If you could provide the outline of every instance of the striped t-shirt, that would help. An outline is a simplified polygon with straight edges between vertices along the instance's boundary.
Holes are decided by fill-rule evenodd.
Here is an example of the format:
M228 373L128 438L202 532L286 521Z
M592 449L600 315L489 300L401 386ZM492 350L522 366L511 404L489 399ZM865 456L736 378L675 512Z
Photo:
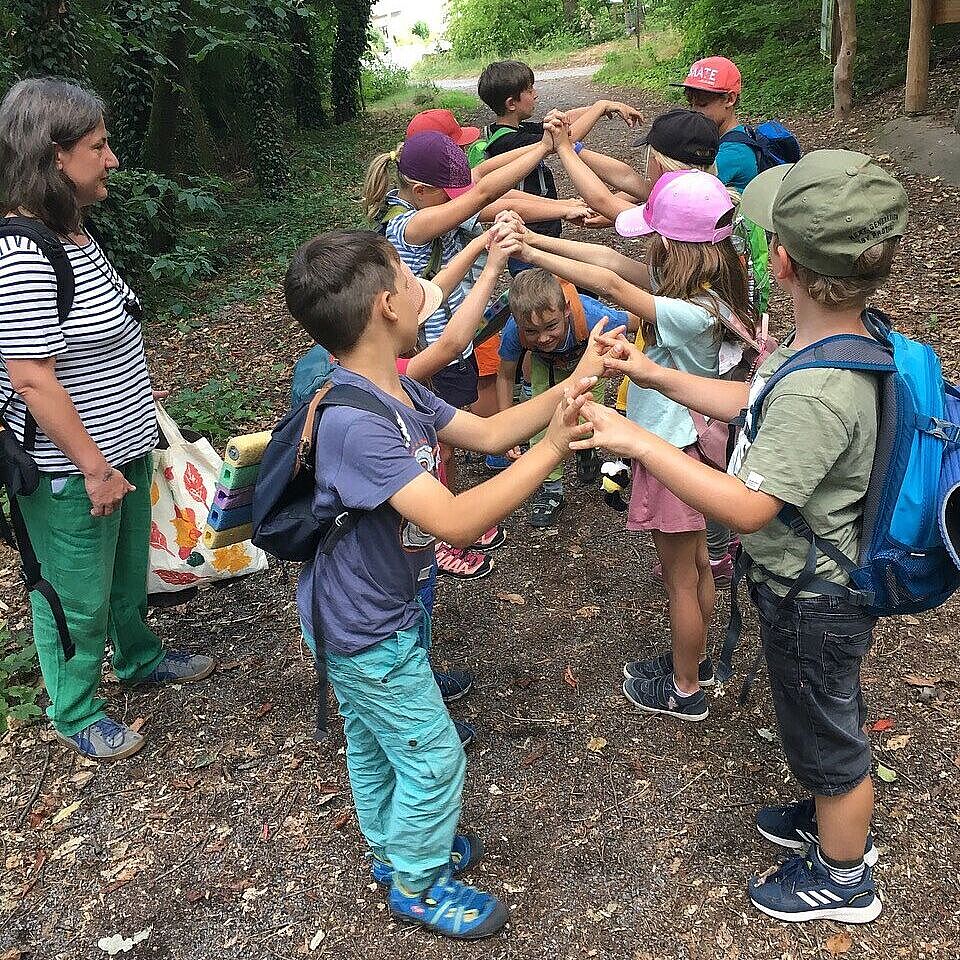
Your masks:
M401 259L416 276L423 276L430 261L433 247L433 241L418 245L408 244L404 238L406 227L417 209L392 192L386 199L386 206L402 206L408 208L408 212L399 214L385 224L385 236L395 248ZM435 342L441 336L450 315L458 309L466 297L464 285L461 281L453 290L442 305L424 324L424 334L428 344ZM455 228L441 237L443 249L441 268L446 266L464 247L463 238L460 228ZM467 359L473 352L473 346L471 342L461 356Z
M82 248L68 241L63 242L75 276L75 295L71 310L64 324L59 323L56 298L57 284L53 267L31 240L17 236L0 238L0 359L0 405L11 397L3 419L22 441L26 408L22 399L13 392L6 361L56 357L55 374L74 405L85 428L108 462L117 467L152 450L158 442L157 425L140 324L124 307L133 294L92 239ZM42 472L79 474L76 465L45 436L38 425L36 445L31 452Z

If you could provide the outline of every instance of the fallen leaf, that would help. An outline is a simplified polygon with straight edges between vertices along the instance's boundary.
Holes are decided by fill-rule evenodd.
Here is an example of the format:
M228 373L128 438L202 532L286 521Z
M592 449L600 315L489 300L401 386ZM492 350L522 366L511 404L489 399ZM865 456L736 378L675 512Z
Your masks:
M78 800L60 810L51 820L51 824L57 824L67 819L81 806L83 802L82 800Z
M845 932L840 932L827 939L825 945L828 952L833 956L839 956L847 953L851 948L853 944L852 938Z
M501 796L503 793L502 789L495 783L490 785L489 789L489 793L494 796Z
M98 942L98 946L110 956L128 952L135 946L149 937L152 927L146 929L133 934L131 938L125 938L119 933L103 938Z
M906 734L890 737L885 744L885 749L892 751L895 751L901 749L909 743L912 735Z
M882 763L877 763L877 776L883 781L887 783L894 783L897 779L897 774L895 770L886 766Z
M605 738L591 737L587 744L587 749L592 752L599 753L606 747L607 743Z
M524 597L515 593L511 593L497 592L496 595L497 598L511 603L517 605L525 605L526 601Z
M134 732L138 732L143 729L148 719L144 717L137 717L128 725L130 730Z
M577 610L577 615L582 618L592 618L600 614L600 607L596 605L587 605Z
M321 944L325 936L325 932L321 929L316 932L316 933L310 942L309 947L310 951L315 951Z
M526 754L522 759L520 764L524 767L528 767L544 756L544 752L540 751L541 752L533 752Z
M255 716L256 720L264 716L268 713L272 711L273 707L273 703L263 703L259 708Z
M563 674L563 681L571 687L576 688L578 684L577 680L570 665L567 665Z
M350 818L350 811L345 811L334 821L333 826L334 829L340 829L347 824Z
M905 683L909 686L916 687L934 687L938 683L937 679L927 677L912 675L908 675L903 678Z
M892 729L894 726L894 721L891 719L879 719L869 728L873 732L883 732Z
M759 728L757 731L758 736L762 739L768 742L772 742L776 740L776 734L768 728Z
M185 897L188 903L194 904L203 899L204 895L202 891L198 890L186 890Z

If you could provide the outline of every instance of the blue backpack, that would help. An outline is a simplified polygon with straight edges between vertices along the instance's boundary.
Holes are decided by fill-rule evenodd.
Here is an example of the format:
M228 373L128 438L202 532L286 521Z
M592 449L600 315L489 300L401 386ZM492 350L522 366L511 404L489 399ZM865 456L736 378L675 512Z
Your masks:
M914 613L940 606L960 585L960 569L952 560L940 528L939 505L944 486L942 479L960 446L960 391L943 380L940 362L932 348L891 331L888 319L878 311L867 310L861 319L873 338L851 335L833 336L803 348L776 370L753 402L744 429L751 442L758 432L764 401L777 383L795 371L816 368L874 371L880 379L877 447L865 499L859 556L852 559L816 534L796 507L786 504L777 516L791 531L809 542L804 572L793 582L764 571L764 576L789 588L782 602L790 602L802 591L841 597L877 617ZM733 588L730 623L717 674L724 681L732 675L731 660L740 632L740 618ZM831 559L850 575L850 587L823 580L815 576L818 551ZM748 557L740 556L733 585L752 563Z
M744 126L744 130L732 129L722 136L720 142L739 143L750 147L756 154L758 173L779 165L797 162L803 154L796 136L785 126L777 120L768 120L756 126Z

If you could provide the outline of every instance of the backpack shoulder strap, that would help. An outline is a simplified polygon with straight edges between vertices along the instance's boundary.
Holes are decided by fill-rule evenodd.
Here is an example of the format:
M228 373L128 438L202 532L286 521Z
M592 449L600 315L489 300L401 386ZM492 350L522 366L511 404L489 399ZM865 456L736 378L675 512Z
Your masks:
M568 308L571 312L573 323L574 335L577 343L584 343L589 337L590 332L588 327L584 308L577 289L573 284L560 278L560 284Z
M72 307L75 293L74 273L67 254L61 241L53 231L42 222L33 218L23 217L11 217L0 220L0 237L22 237L36 243L42 254L50 263L54 271L57 288L57 303L59 323L64 323Z

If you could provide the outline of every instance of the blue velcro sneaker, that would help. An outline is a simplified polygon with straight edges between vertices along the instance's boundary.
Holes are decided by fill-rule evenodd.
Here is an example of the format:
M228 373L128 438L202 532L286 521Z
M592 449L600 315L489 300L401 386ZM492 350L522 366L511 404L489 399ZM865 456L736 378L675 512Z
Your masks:
M476 865L483 856L483 848L480 839L473 833L468 831L462 834L457 834L454 839L450 860L450 866L454 875L458 875L464 871ZM393 879L393 869L391 864L374 857L372 863L372 874L375 881L380 884L385 885L391 884Z
M863 877L859 883L847 886L836 883L822 862L817 847L813 845L807 855L792 856L769 877L752 877L748 887L748 894L754 905L766 915L785 921L830 920L846 923L866 923L875 919L882 910L882 902L876 890L871 866L865 866Z
M509 913L505 905L497 898L453 879L452 870L449 866L438 877L432 886L422 894L407 895L396 883L391 888L388 901L390 912L399 920L420 925L434 932L454 939L475 940L493 936L501 930L509 918Z
M88 759L99 760L115 760L129 757L141 749L146 741L142 736L125 725L104 717L88 726L72 736L56 733L58 739Z

